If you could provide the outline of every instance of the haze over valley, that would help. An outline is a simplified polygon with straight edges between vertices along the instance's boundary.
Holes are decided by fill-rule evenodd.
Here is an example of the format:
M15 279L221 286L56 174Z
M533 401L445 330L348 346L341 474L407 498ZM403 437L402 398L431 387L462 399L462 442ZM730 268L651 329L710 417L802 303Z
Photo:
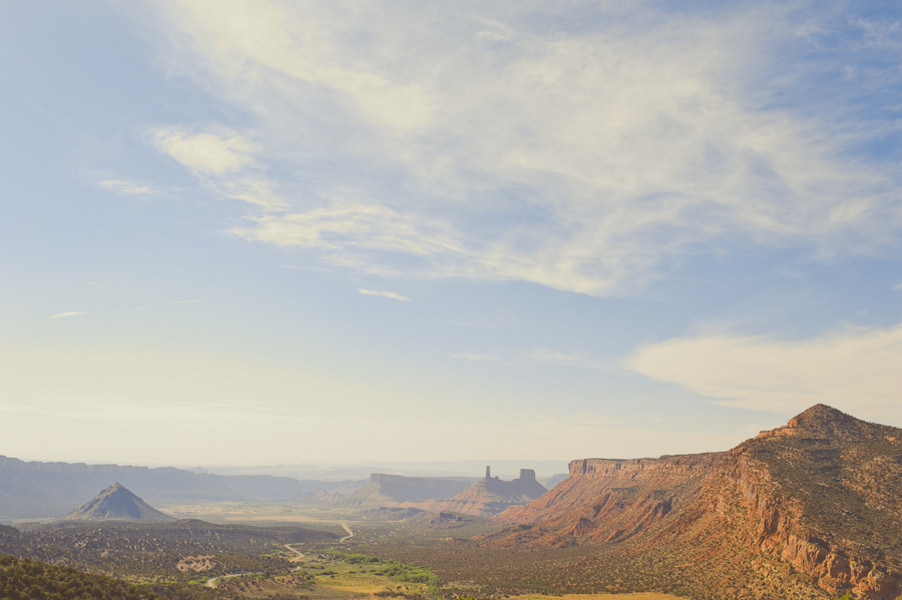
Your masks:
M476 2L276 0L90 0L56 3L4 0L0 10L0 600L547 600L898 600L902 595L900 472L902 460L902 198L902 8L885 0Z

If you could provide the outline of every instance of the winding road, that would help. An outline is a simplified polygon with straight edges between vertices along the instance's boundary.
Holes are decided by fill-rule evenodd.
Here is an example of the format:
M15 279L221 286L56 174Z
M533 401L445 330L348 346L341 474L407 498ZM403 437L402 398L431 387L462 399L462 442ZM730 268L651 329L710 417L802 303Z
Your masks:
M304 559L305 555L297 549L293 548L291 544L284 544L284 547L295 555L294 557L290 557L289 560L292 562L297 562Z
M348 535L340 539L338 543L343 543L348 540L354 536L353 532L343 519L340 523L342 527L347 533Z
M258 575L262 573L256 573L246 572L248 573L227 574L229 575L216 576L211 578L204 583L204 586L215 589L219 581L222 580L239 577L250 575Z
M215 589L219 581L232 578L250 575L257 575L261 573L241 573L216 576L208 579L203 586ZM292 562L297 562L302 560L306 557L302 552L296 549L290 544L284 544L284 546L289 552L295 555L289 559ZM347 523L343 519L339 522L347 535L340 539L338 543L342 543L354 537L354 533Z

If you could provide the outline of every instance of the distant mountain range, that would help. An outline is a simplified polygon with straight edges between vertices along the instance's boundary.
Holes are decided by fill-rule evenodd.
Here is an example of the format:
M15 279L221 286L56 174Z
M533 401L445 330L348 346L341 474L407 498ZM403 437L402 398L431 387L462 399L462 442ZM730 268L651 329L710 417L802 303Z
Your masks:
M412 477L374 472L367 481L298 480L291 477L268 475L221 475L169 467L155 468L148 467L55 462L29 462L0 455L0 522L13 522L31 519L61 519L72 509L74 504L87 502L101 489L116 481L126 488L137 490L150 505L186 504L222 501L286 501L339 505L353 509L366 509L398 506L405 503L452 499L478 482L476 477ZM454 510L475 514L493 514L505 506L495 503L495 510L487 512L474 509L471 499L434 510ZM549 479L555 482L566 476L555 476ZM527 501L532 497L524 497L519 502ZM541 487L533 476L534 485Z
M240 501L277 500L303 496L319 489L329 490L336 486L347 485L342 482L300 481L292 478L267 475L241 475L229 476L201 473L169 467L159 468L55 462L31 462L0 456L0 521L28 519L61 518L75 506L89 500L116 480L128 488L138 491L151 504L189 503L203 501Z
M540 498L524 506L511 507L494 518L509 526L480 540L482 547L539 547L596 546L600 565L606 555L619 572L638 581L657 581L659 586L697 598L749 599L834 597L849 591L858 599L891 600L902 595L902 429L862 421L827 406L817 405L790 420L787 425L761 434L726 452L630 460L584 459L570 462L570 477Z

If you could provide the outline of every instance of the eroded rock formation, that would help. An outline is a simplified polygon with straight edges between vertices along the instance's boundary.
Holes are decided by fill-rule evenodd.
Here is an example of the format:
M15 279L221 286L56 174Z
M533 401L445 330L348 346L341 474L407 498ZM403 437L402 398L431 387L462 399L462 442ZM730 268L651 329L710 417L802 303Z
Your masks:
M435 512L447 512L478 516L495 515L511 506L522 505L537 499L547 492L547 489L538 482L533 469L521 469L519 477L511 481L505 481L491 475L490 467L486 468L486 476L467 489L448 500L432 502L428 506L428 510Z

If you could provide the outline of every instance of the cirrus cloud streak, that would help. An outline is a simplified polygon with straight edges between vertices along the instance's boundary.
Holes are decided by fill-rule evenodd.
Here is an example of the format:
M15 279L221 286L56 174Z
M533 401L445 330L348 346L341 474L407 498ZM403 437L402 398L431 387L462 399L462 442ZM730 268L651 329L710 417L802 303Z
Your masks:
M895 241L902 219L896 164L860 161L852 154L881 135L884 125L832 101L851 94L857 83L826 95L830 73L817 73L818 59L797 65L784 56L823 53L849 62L867 61L872 48L830 45L812 36L834 24L778 5L740 4L730 11L670 12L647 3L633 3L627 10L576 4L593 17L578 31L530 19L543 5L510 6L458 3L437 15L402 3L345 6L268 2L172 2L154 8L166 43L161 45L166 66L256 118L242 135L187 134L165 128L154 137L160 147L220 193L275 213L250 212L231 232L247 240L318 252L325 262L375 274L409 277L528 281L558 289L600 296L632 293L658 278L678 258L736 242L794 249L815 256L876 252ZM781 89L806 78L811 93L781 101ZM288 166L266 177L260 173L274 164Z

